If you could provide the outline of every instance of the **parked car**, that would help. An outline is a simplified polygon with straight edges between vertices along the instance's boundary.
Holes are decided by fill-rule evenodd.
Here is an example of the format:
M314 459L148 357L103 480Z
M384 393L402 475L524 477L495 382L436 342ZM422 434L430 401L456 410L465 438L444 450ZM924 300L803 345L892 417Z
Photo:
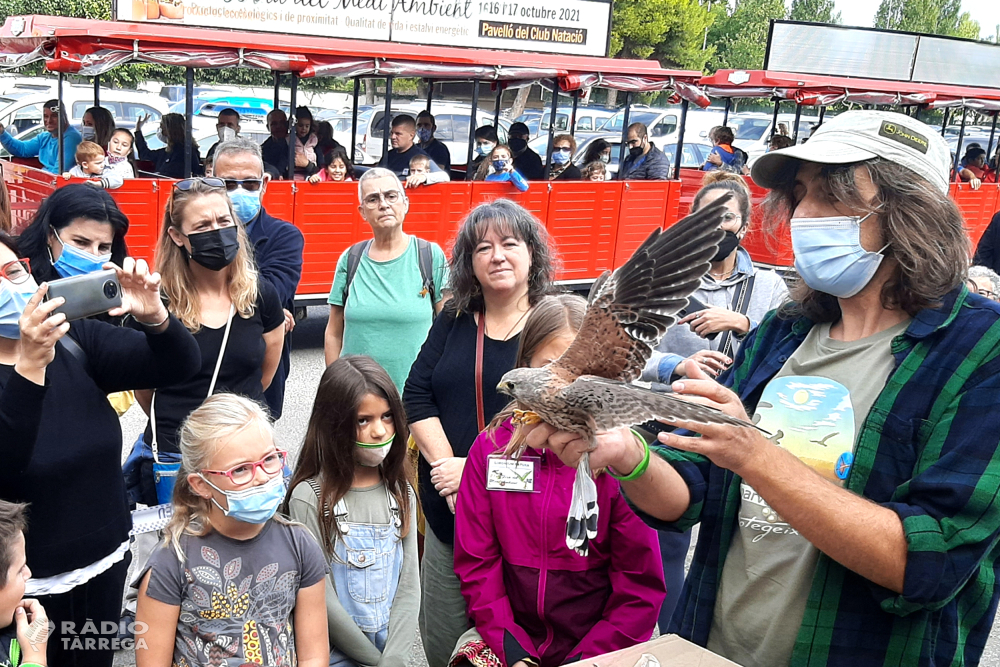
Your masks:
M579 106L577 110L575 130L576 133L590 133L598 131L607 119L613 116L615 112L603 107ZM550 110L527 112L518 117L514 122L524 122L528 127L532 140L543 133L548 133L551 117ZM557 133L567 132L572 111L572 107L557 107L556 128Z
M629 124L639 122L644 124L651 139L662 141L676 142L681 112L680 107L654 108L633 105L629 118ZM689 109L687 116L684 137L685 143L711 143L707 136L712 127L722 124L723 111L715 109ZM622 110L609 117L599 129L602 132L612 132L621 135L624 119L624 111Z
M112 90L102 89L100 93L101 106L109 110L115 118L116 123L133 123L140 117L148 114L153 119L158 120L166 110L166 105L163 99L151 94L132 91ZM18 97L0 107L0 123L6 128L11 128L11 132L18 135L42 124L44 103L51 98L51 92L41 92ZM63 92L63 102L71 124L80 124L87 108L93 107L93 88L85 86L66 86ZM11 98L0 98L0 104Z
M317 123L321 121L330 122L333 128L333 138L344 147L348 147L351 143L352 121L353 117L352 113L335 112L331 110L320 110L314 114L314 119ZM364 155L356 145L352 159L359 164L364 159ZM360 118L359 120L359 135L360 133ZM359 110L359 117L361 113Z
M749 155L748 166L767 151L770 138L772 134L771 127L773 119L773 114L758 112L742 112L729 116L728 125L733 128L735 136L734 146L744 150ZM814 126L819 122L818 116L807 116L803 114L799 120L798 143L808 139ZM795 113L780 113L778 117L778 128L784 126L790 136L794 136Z
M619 158L621 134L620 133L601 133L588 136L578 142L577 151L573 158L574 164L581 168L585 166L584 157L591 144L600 139L607 141L612 147L611 157L607 167L608 173L617 174L619 166ZM685 142L682 151L682 168L701 168L712 149L712 144ZM529 142L529 147L539 153L544 164L546 160L547 144L547 136L543 135ZM666 143L654 139L653 144L665 153L669 160L673 163L676 147L676 142Z
M220 95L216 92L199 95L193 101L193 114L197 115L217 117L220 112L226 109L232 109L239 113L242 119L254 120L265 122L266 116L273 108L273 100L236 94L226 94ZM173 113L186 114L186 103L183 99L170 106L169 111ZM288 107L284 105L284 111L288 112Z

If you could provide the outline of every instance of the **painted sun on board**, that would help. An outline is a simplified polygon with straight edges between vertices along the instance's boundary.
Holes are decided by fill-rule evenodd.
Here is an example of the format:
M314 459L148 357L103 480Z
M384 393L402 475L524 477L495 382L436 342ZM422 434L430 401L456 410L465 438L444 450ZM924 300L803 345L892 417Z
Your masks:
M806 390L803 389L798 391L793 394L793 400L795 404L802 405L806 404L810 398L810 393Z

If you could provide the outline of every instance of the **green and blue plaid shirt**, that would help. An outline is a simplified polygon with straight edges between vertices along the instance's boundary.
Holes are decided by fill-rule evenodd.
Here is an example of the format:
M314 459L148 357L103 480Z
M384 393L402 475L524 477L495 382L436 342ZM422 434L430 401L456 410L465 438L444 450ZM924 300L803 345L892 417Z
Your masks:
M896 366L861 426L846 488L898 513L909 545L903 594L899 595L867 580L821 553L791 661L792 666L832 667L977 665L997 608L997 547L1000 524L1000 305L968 292L964 286L946 296L940 308L922 310L891 344ZM652 527L684 530L701 523L697 550L669 631L705 646L711 626L718 587L730 542L738 526L740 477L694 454L659 447L658 453L673 464L691 489L691 507L677 523L666 524L639 513ZM772 312L746 342L726 380L752 413L763 390L805 338L814 323L807 319L783 319Z

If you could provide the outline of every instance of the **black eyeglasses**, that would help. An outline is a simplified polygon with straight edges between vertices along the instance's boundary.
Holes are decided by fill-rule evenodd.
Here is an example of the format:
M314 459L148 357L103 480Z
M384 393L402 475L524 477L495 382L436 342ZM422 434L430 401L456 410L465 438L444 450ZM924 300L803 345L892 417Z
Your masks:
M194 177L176 181L173 186L175 190L185 191L189 191L195 184L199 182L211 188L227 188L226 182L223 179L211 177Z
M249 192L254 192L259 191L263 183L263 179L244 179L240 180L234 179L224 179L224 183L227 190L231 192L236 190L237 188L241 188Z

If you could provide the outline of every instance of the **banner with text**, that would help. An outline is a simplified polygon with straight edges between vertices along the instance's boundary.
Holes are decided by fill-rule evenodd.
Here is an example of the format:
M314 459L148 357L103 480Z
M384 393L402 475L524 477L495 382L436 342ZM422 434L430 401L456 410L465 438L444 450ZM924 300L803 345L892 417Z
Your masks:
M612 3L600 0L115 0L117 20L264 31L315 36L554 53L573 55L606 56Z

